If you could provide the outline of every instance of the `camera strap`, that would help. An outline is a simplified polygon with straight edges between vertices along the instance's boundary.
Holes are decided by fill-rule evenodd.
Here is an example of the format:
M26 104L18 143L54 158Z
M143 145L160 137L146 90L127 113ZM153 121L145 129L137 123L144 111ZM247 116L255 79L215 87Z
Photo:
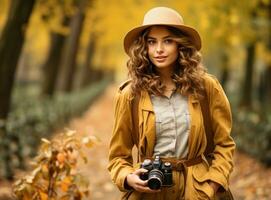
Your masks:
M208 161L210 165L213 158L214 144L214 133L212 129L209 105L209 100L206 89L204 88L203 92L202 90L203 97L201 98L200 99L200 105L203 118L205 133L207 141L207 145L205 150L204 155Z
M180 159L173 157L161 157L162 162L167 162L171 163L172 169L178 171L185 171L185 168L201 163L203 161L202 156L200 156L190 159ZM144 160L147 159L148 159L152 161L155 159L152 157L145 157Z
M133 130L132 137L134 145L133 149L132 150L133 160L134 164L138 163L140 161L140 157L138 147L139 135L139 131L138 127L139 121L138 115L139 101L142 93L138 92L134 95L132 102L132 106Z

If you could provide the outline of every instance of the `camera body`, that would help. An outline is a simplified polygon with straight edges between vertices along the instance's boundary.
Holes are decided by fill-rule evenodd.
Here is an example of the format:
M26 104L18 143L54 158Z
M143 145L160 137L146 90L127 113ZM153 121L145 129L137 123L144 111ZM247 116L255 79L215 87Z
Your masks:
M162 162L159 155L156 155L154 160L153 162L149 159L145 159L141 165L141 168L148 170L148 172L140 174L140 179L144 180L148 180L148 186L150 189L157 190L161 188L162 186L167 187L172 186L173 183L172 178L172 166L170 162Z

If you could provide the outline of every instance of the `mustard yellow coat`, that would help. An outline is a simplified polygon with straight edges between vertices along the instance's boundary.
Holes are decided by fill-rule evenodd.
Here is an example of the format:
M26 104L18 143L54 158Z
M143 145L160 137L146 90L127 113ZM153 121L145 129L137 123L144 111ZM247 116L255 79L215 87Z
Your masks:
M230 135L232 124L231 112L229 103L223 90L216 78L208 74L204 76L205 86L209 101L210 115L214 132L214 142L215 146L214 155L214 159L210 167L203 155L207 143L199 99L193 95L189 95L188 100L189 110L191 118L191 124L188 146L188 159L194 158L201 155L204 158L204 162L187 168L187 177L185 187L185 200L210 199L214 198L213 190L206 181L211 180L220 184L227 191L229 182L229 176L233 167L233 155L235 147L235 143ZM128 192L124 187L125 178L128 174L133 172L138 166L133 166L132 149L134 145L133 138L132 106L131 102L132 98L130 84L125 84L119 88L115 101L115 119L109 151L109 163L108 168L113 181L121 191L126 192L126 197ZM153 155L153 151L156 139L155 128L155 116L149 94L145 91L142 91L139 103L139 151L141 157L147 156L148 157ZM129 199L141 199L140 194L137 191L129 192ZM167 196L170 200L174 197Z

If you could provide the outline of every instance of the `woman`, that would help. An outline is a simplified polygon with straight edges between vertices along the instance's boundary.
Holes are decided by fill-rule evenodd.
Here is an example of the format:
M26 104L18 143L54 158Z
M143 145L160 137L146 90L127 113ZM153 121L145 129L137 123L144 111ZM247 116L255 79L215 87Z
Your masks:
M232 160L235 144L230 135L231 127L231 113L229 104L221 86L214 77L206 73L201 63L201 56L199 52L201 45L201 40L197 30L184 25L182 18L176 11L165 7L156 7L147 12L144 18L143 25L135 28L128 32L124 40L124 48L130 58L127 64L129 70L130 80L121 85L116 96L115 107L115 120L109 154L109 170L113 181L123 193L122 199L187 199L191 200L202 199L214 199L220 191L228 191L228 179L234 165ZM149 189L148 180L141 180L140 175L149 171L140 167L140 163L146 158L152 158L157 154L163 159L172 163L173 172L173 185L169 187L162 187L157 190ZM212 161L208 163L205 151L208 147L207 142L207 131L206 126L208 126L214 134L212 138L214 146L212 151L213 157ZM138 148L138 164L133 163L132 149L135 144ZM203 99L208 102L207 108L210 120L205 119L206 113L202 112L204 106L200 103Z

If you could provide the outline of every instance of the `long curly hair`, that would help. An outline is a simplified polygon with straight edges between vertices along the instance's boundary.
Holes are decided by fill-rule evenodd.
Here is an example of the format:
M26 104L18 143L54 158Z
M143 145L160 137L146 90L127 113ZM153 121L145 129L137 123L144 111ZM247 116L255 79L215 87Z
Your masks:
M179 54L176 67L175 68L172 77L173 82L175 82L177 88L179 88L182 95L194 94L197 96L202 96L200 95L204 88L203 85L203 79L202 77L206 70L205 69L201 62L201 55L192 44L189 40L189 37L185 36L181 31L173 27L165 26L174 36L173 40L177 42L178 46ZM148 56L147 47L147 38L150 28L147 28L138 38L131 46L128 53L130 58L127 62L128 71L128 75L132 81L132 90L134 93L138 92L142 90L147 90L150 94L154 94L159 96L162 95L165 89L165 85L162 84L159 74L157 72L156 68L150 60Z

